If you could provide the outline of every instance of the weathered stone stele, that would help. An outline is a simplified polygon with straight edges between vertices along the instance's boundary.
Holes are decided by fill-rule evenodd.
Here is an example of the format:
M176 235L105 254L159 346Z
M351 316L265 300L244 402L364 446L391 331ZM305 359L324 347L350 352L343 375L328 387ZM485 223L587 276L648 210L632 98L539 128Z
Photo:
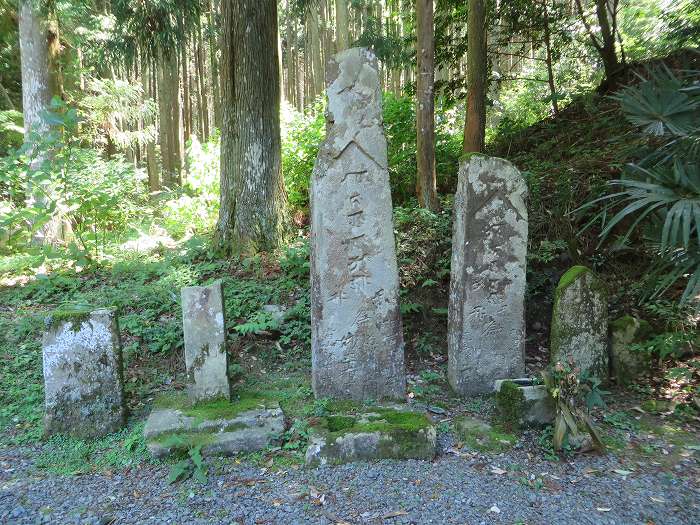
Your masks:
M43 337L43 368L45 388L45 431L47 435L57 433L67 434L80 438L95 438L117 431L123 427L126 415L123 392L122 369L122 358L116 313L110 309L99 309L91 312L57 312L47 319L48 328Z
M188 391L191 401L196 402L219 398L230 399L227 354L225 342L225 330L222 283L218 280L206 287L184 287L181 292L186 366L189 384Z
M608 378L608 311L607 296L603 282L584 266L574 266L563 275L555 291L550 338L550 356L553 363L560 362L573 365L580 369L581 374L585 372L604 380Z
M506 160L478 155L473 155L460 163L457 190L455 194L448 324L448 378L453 389L459 394L470 395L492 392L494 380L522 376L524 372L524 341L525 337L524 304L528 221L526 203L527 188L524 180L518 170Z
M315 396L341 399L403 399L405 394L404 349L398 298L399 284L393 233L391 198L387 165L387 144L383 129L380 89L376 57L367 49L353 48L340 53L329 61L327 69L328 101L326 138L321 147L312 173L311 190L312 381Z
M651 335L652 330L648 322L630 315L626 315L612 322L611 321L610 354L611 374L620 385L626 385L634 381L644 372L649 370L651 366L651 355L632 350L631 345L640 342Z

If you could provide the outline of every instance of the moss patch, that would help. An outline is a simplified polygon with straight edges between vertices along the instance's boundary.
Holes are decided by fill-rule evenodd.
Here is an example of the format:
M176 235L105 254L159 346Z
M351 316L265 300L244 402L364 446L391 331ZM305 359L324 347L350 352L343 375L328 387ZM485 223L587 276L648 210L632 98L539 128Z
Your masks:
M180 410L184 415L202 420L231 419L246 411L262 408L268 408L274 405L269 400L255 393L241 392L236 399L229 401L223 398L216 399L209 401L192 404L188 399L186 393L165 394L158 397L154 402L155 409L171 409Z
M517 441L517 437L510 433L506 432L499 426L494 427L484 422L474 418L464 416L455 419L453 423L454 430L458 438L464 442L469 448L483 452L501 453L510 449Z
M47 327L52 328L63 322L71 322L71 330L75 331L79 330L83 322L89 319L93 308L88 306L75 306L77 307L65 308L59 308L50 313L47 319Z
M557 286L556 291L557 294L560 294L567 288L580 276L586 273L590 272L590 269L581 265L577 265L572 267L563 274Z
M518 385L511 381L507 381L501 384L500 390L496 393L497 421L503 428L509 432L517 431L520 427L524 409L525 401L524 395L521 389Z
M410 411L406 411L390 408L368 408L365 414L354 412L350 414L335 414L323 417L316 427L328 431L330 439L334 439L348 433L381 432L390 434L398 431L404 433L415 433L431 426L431 422L425 414Z

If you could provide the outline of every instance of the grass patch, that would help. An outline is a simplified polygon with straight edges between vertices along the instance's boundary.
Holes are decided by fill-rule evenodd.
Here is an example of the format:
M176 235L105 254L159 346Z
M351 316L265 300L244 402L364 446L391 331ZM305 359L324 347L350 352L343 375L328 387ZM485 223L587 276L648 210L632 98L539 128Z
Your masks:
M48 439L35 459L35 464L37 468L61 475L73 475L95 471L116 470L137 466L145 462L154 462L148 454L143 436L144 423L138 423L126 429L97 440L81 440L65 436L55 436Z

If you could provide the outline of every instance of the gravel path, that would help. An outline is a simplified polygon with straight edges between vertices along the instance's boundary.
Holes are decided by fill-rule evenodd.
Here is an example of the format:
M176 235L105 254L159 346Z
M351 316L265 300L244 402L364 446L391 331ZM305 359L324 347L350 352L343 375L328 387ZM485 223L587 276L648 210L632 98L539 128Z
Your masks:
M441 456L433 462L395 461L273 472L232 461L220 461L212 465L206 487L189 481L173 486L166 484L167 467L147 465L130 471L65 477L48 474L33 468L31 451L10 448L0 449L0 524L60 523L119 524L131 523L312 524L368 523L375 524L441 523L452 524L700 524L700 497L695 458L668 473L651 465L631 472L614 457L579 457L573 462L554 463L531 457L524 449L501 455L462 454Z

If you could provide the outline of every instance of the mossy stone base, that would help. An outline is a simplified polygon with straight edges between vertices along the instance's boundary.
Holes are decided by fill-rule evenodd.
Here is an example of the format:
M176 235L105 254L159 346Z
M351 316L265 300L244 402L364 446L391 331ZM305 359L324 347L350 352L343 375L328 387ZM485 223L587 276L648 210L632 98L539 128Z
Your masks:
M483 452L501 453L511 449L517 441L516 436L502 431L493 427L489 424L478 419L466 416L462 416L455 419L453 423L453 428L456 436L466 444L469 448Z
M384 459L417 459L430 460L434 458L436 453L436 430L426 414L414 411L403 405L364 407L344 403L329 408L331 414L317 419L311 428L310 443L306 453L306 464L312 466Z
M516 406L512 406L508 414L508 418L517 418L517 421L510 421L512 428L520 426L536 427L550 424L554 421L555 409L555 403L544 385L534 384L533 380L528 378L517 378L519 379L499 380L495 382L495 389L497 400L497 405L502 415L504 408L500 405L514 396L506 396L502 395L504 387L508 389L517 388L522 396Z
M285 428L284 417L278 403L254 396L243 395L237 400L231 401L220 399L193 405L189 403L185 395L171 395L158 398L154 404L154 409L147 421L144 430L144 436L151 454L157 458L180 453L201 444L203 456L230 456L242 452L251 452L266 448L277 441Z

